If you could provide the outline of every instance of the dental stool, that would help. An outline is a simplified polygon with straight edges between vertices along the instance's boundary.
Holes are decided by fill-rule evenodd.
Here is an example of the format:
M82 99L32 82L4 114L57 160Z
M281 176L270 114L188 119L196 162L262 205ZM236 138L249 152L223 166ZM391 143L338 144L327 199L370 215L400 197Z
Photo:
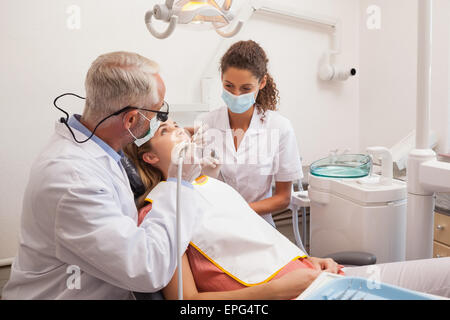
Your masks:
M343 265L346 267L363 266L376 264L376 256L370 253L353 251L346 252L342 252L336 253L331 254L323 258L331 258L339 264Z

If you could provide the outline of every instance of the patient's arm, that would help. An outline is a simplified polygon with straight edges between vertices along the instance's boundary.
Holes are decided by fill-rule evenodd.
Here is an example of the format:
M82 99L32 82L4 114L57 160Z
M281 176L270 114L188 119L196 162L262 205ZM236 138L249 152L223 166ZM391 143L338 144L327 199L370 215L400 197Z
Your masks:
M283 300L294 299L304 291L316 278L321 272L311 269L300 269L292 271L280 279L274 280L264 284L232 291L210 292L199 293L196 286L186 253L183 257L183 295L185 300L261 300L278 299ZM176 271L170 283L163 289L163 293L166 299L173 300L178 298L177 286L178 280Z

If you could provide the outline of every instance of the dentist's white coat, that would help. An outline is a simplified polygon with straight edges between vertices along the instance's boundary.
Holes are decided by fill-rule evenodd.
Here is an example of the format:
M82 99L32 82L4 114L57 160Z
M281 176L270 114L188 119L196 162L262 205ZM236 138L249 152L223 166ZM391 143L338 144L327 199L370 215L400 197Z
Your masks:
M132 298L130 291L153 292L160 290L171 280L176 267L176 237L175 212L176 182L164 183L165 190L152 197L164 204L159 210L151 210L139 228L137 224L137 211L126 173L120 165L92 140L82 144L75 143L67 128L62 123L56 123L56 132L32 167L29 183L24 196L19 250L12 266L11 277L3 290L2 299L123 299ZM199 211L190 209L193 189L183 186L183 214L182 245L187 248ZM78 139L85 139L84 135L74 129Z

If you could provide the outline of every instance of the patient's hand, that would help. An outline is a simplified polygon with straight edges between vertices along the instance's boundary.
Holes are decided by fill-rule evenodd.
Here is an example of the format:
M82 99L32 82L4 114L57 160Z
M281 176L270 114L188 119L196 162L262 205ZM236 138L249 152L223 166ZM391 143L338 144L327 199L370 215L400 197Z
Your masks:
M308 257L307 260L313 265L316 270L323 271L335 274L341 274L341 270L344 266L340 265L333 260L328 258L328 259L317 258L313 257Z
M282 277L278 279L274 280L269 283L272 287L273 292L278 299L284 300L295 299L320 275L321 271L312 269L297 269L293 271L288 273Z

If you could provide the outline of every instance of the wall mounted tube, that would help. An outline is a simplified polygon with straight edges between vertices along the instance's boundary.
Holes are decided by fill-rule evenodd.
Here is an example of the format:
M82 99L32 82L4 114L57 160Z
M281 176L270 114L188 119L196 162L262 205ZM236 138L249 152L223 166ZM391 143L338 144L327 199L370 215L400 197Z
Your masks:
M418 9L419 13L418 26L418 80L417 95L416 142L416 149L429 149L429 143L430 122L431 82L432 56L432 0L420 0Z

